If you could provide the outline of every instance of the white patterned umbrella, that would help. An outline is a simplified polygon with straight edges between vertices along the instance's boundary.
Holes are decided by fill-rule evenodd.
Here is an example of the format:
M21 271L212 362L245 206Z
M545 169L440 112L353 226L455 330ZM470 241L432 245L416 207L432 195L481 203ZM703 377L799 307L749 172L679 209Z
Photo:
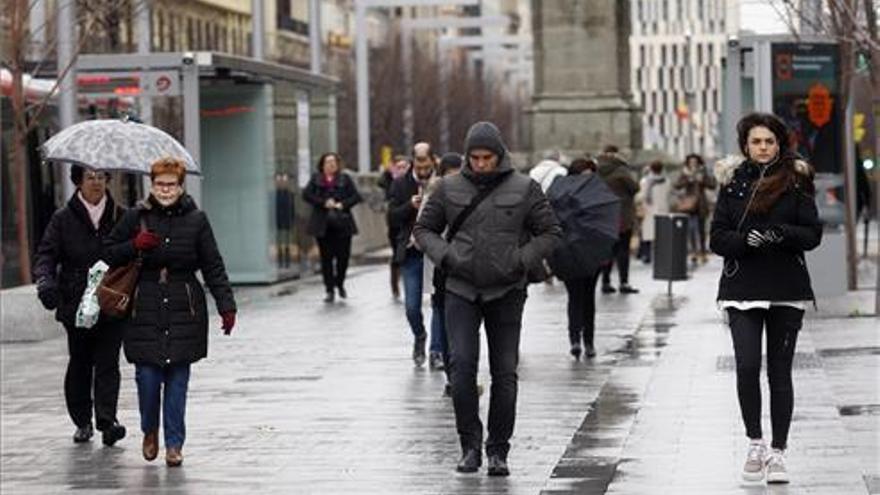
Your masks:
M70 163L85 166L96 170L121 171L145 174L149 174L152 163L159 159L169 157L181 159L185 162L187 173L201 174L199 166L183 146L170 135L155 127L126 120L110 119L100 119L81 122L66 128L44 143L42 147L43 159L50 162Z

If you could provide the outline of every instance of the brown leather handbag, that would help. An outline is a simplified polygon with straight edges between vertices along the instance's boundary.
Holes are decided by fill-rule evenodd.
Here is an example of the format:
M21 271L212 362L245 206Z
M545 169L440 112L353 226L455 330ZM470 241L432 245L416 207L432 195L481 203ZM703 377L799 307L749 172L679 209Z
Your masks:
M105 274L96 290L96 294L101 312L112 318L126 318L130 310L142 265L142 257L140 251L137 257L128 264L109 269ZM141 218L140 225L142 229L146 229L145 221Z
M134 293L140 273L143 260L139 257L125 265L113 268L107 271L97 289L96 294L101 311L106 315L115 318L123 318L127 316L131 308Z

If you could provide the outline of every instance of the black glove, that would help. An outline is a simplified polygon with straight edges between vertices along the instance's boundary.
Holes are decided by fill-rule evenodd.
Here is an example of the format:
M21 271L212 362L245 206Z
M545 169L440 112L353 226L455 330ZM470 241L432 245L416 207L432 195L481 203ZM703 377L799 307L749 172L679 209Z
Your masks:
M773 226L767 229L762 234L767 244L778 244L782 242L784 238L783 231L780 227Z
M761 231L755 229L751 229L747 234L746 241L749 246L753 248L758 248L762 246L768 242Z
M42 279L37 283L38 297L44 307L48 310L54 310L58 307L60 296L57 285L52 280Z

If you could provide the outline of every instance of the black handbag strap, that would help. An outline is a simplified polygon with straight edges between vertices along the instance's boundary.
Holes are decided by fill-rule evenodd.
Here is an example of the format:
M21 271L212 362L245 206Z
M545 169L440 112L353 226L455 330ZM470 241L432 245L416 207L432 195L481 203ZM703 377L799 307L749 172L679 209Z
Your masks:
M480 190L471 200L469 204L458 215L448 229L446 235L446 241L450 243L458 231L466 220L483 200L487 198L491 193L502 181L497 181L484 189Z

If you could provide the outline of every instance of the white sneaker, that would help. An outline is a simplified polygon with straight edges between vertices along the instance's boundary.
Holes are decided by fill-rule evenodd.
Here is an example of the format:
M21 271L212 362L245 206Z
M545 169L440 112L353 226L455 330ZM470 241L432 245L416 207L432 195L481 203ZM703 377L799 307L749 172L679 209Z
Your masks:
M767 483L777 483L782 484L789 483L789 478L783 457L784 451L777 449L772 449L771 453L767 456L766 463L766 469Z
M747 451L747 457L743 467L742 478L746 481L758 482L763 480L767 453L767 448L763 440L752 440Z

